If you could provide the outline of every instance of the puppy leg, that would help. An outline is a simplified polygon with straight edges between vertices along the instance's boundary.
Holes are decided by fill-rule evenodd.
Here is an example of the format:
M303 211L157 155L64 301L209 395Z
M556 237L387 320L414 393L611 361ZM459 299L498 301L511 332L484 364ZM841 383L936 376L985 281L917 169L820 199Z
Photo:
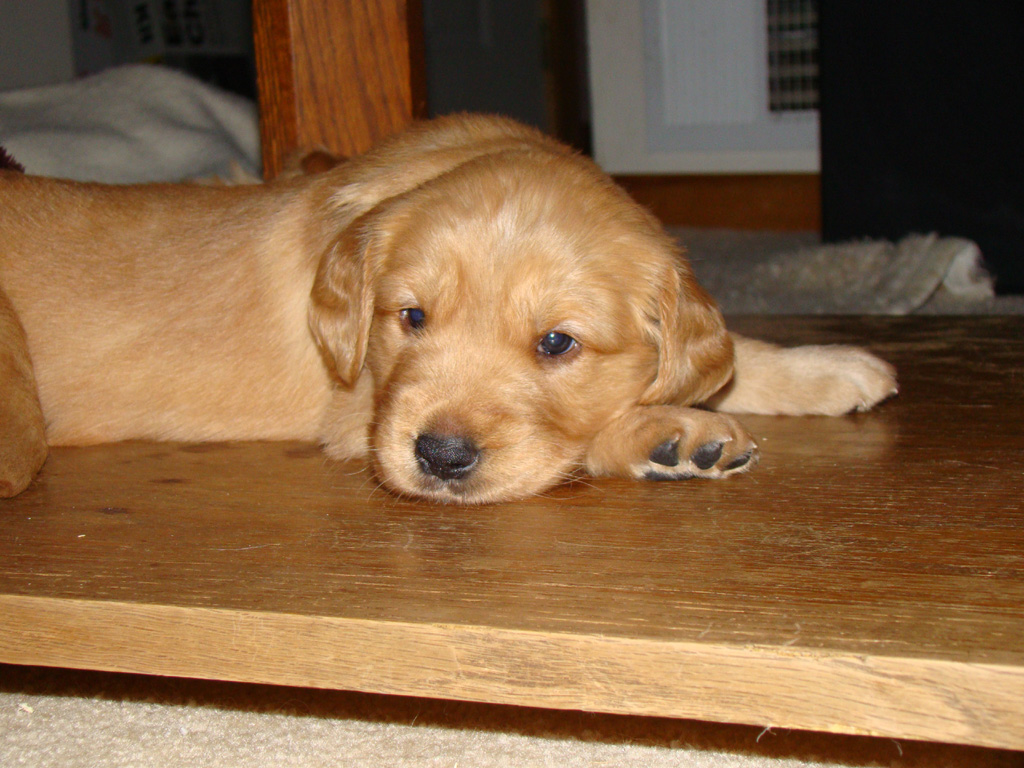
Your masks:
M732 380L706 402L707 406L721 412L779 415L840 415L855 411L866 411L882 400L897 393L895 371L892 366L861 348L849 346L805 346L786 348L734 335L735 365Z
M694 477L719 478L748 470L757 462L757 446L747 431L732 417L691 408L672 406L636 406L616 419L598 434L587 453L585 467L590 474L630 477L635 479L676 480Z
M9 497L18 494L28 485L45 460L47 452L43 414L36 387L24 331L6 295L0 289L0 497Z

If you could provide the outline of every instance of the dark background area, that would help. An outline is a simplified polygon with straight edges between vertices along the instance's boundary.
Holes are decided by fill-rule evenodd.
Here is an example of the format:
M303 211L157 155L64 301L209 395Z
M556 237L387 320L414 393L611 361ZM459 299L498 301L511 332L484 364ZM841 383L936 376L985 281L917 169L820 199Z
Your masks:
M589 105L587 99L584 0L517 0L513 2L483 2L479 0L422 0L425 39L426 77L429 114L433 116L462 111L501 113L545 130L581 150L589 151Z
M898 238L910 232L933 232L970 238L978 243L1001 292L1024 292L1024 13L1024 3L999 0L973 3L889 2L882 0L822 1L820 11L821 105L823 235L829 242L863 237Z

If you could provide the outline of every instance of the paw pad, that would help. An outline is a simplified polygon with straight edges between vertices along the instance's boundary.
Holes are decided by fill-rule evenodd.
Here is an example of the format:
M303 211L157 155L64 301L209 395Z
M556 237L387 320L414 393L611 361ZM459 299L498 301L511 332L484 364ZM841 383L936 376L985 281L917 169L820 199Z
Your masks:
M676 481L694 478L693 474L685 473L682 474L652 471L649 471L644 474L644 479L651 481Z
M712 442L700 446L692 455L690 460L699 470L707 470L712 468L721 458L723 451L723 442Z
M678 451L678 440L668 440L656 447L650 454L649 459L652 462L663 466L672 467L677 466L679 462Z
M680 458L680 439L674 437L659 444L650 452L648 459L649 463L640 476L648 480L660 481L667 480L681 480L696 477L721 477L737 471L742 471L756 462L757 452L756 446L752 446L737 456L727 455L726 449L728 440L714 440L700 445L687 457Z
M727 471L739 468L749 463L753 456L753 451L751 450L742 454L726 465L724 469Z
M704 444L695 450L690 459L694 466L701 470L708 470L715 466L722 456L724 444L717 441ZM650 454L649 460L653 463L668 467L676 467L679 463L678 440L668 440L657 446ZM750 460L751 454L747 453L733 461L726 469L732 469L742 466Z

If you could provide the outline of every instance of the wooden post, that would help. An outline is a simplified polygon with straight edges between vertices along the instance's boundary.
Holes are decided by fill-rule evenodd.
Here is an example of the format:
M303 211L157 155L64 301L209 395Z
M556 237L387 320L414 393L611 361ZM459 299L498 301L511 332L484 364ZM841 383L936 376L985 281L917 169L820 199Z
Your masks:
M384 137L406 126L410 121L425 114L425 83L422 44L422 14L419 0L254 0L254 29L264 170L267 179L278 174L289 152L321 146L347 157L364 151Z

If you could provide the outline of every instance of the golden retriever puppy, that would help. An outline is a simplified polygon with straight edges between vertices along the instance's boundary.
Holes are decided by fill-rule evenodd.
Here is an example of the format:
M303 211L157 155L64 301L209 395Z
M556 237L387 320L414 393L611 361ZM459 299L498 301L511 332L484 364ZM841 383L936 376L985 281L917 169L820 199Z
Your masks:
M862 350L847 348L782 348L730 336L718 310L658 223L588 160L532 129L504 119L463 115L420 124L369 152L319 174L300 174L260 186L156 185L116 187L0 173L0 493L13 496L28 484L52 445L78 445L135 438L188 441L280 439L319 441L337 458L367 457L382 482L398 493L445 502L491 502L532 495L579 472L653 479L716 478L746 471L756 462L756 444L736 420L723 412L840 414L869 407L896 390L891 367Z

